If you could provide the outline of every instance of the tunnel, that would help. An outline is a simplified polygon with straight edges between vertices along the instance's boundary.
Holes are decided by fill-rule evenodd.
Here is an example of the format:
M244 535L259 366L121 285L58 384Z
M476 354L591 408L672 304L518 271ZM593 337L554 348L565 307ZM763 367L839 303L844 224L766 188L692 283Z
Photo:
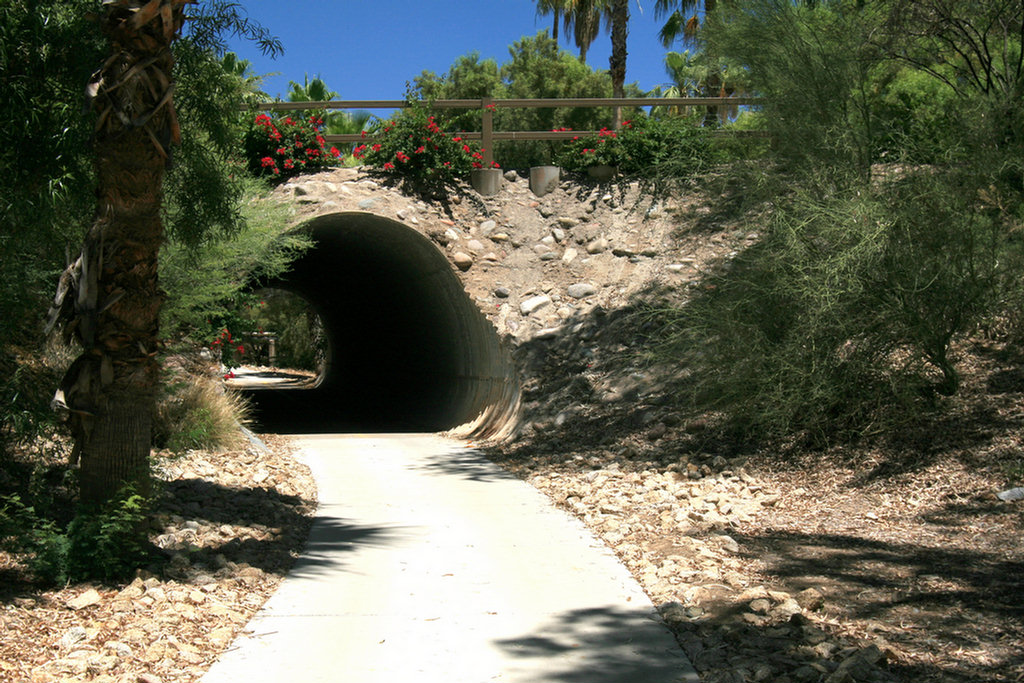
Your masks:
M510 428L519 403L519 385L510 354L495 329L470 298L445 255L425 236L394 220L365 212L344 212L320 216L298 227L312 238L313 246L294 262L287 274L259 285L287 290L304 298L320 316L326 334L327 358L321 377L312 389L247 389L259 427L270 432L335 432L454 431L469 436L495 436Z

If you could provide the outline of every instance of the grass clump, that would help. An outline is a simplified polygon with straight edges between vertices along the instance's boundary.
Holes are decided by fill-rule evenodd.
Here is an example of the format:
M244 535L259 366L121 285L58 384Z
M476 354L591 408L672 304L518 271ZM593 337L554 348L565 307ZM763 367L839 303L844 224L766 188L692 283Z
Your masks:
M159 448L165 448L177 453L202 449L226 449L237 447L243 439L241 428L248 420L248 403L237 393L225 388L219 380L201 376L191 376L181 380L170 382L165 388L165 394L158 404L157 415L154 424L154 444Z

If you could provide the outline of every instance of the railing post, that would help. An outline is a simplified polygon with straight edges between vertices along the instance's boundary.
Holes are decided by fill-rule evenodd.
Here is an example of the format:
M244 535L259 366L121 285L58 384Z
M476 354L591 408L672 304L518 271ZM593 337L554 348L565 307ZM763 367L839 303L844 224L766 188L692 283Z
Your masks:
M482 116L482 128L481 143L483 158L483 164L485 168L490 168L494 162L493 147L493 121L494 99L490 97L481 98Z

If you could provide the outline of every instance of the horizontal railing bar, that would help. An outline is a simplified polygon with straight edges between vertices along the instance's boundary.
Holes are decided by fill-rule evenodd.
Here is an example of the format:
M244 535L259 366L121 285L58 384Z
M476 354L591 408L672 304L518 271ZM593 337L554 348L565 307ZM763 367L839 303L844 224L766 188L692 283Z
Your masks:
M488 100L487 105L493 104L495 108L528 108L597 107L631 106L635 107L664 106L715 106L756 105L762 102L762 98L752 97L699 97L651 98L602 98L502 99ZM270 111L345 109L389 109L404 108L410 104L405 100L337 100L317 102L284 102L262 103L255 105L255 109ZM435 109L480 108L485 107L483 99L442 99L431 102L422 101Z
M493 131L493 140L565 140L599 134L599 131ZM373 140L376 136L372 134L357 134L324 134L325 141L332 144L341 143L348 143ZM717 135L741 137L770 137L770 134L764 131L712 131L711 135ZM482 132L460 132L453 135L468 140L478 140L482 139Z

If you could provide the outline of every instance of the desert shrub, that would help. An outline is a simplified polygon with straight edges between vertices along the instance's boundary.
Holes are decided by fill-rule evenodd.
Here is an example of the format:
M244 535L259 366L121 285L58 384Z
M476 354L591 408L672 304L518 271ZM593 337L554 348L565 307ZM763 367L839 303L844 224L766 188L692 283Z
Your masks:
M651 314L663 326L657 353L680 362L690 376L684 402L693 411L715 409L727 415L731 426L748 437L778 436L800 432L818 439L843 438L874 426L888 426L937 405L959 387L959 372L951 349L1018 289L1015 276L1022 264L1021 247L1005 229L1004 218L997 209L978 206L968 178L923 169L868 186L798 188L790 198L778 201L758 243L726 262L684 308Z
M238 445L242 438L240 428L248 419L248 403L238 394L227 389L217 380L206 377L194 376L168 382L165 386L164 394L158 404L156 418L154 422L154 442L157 447L166 448L177 453L195 449L229 448Z

